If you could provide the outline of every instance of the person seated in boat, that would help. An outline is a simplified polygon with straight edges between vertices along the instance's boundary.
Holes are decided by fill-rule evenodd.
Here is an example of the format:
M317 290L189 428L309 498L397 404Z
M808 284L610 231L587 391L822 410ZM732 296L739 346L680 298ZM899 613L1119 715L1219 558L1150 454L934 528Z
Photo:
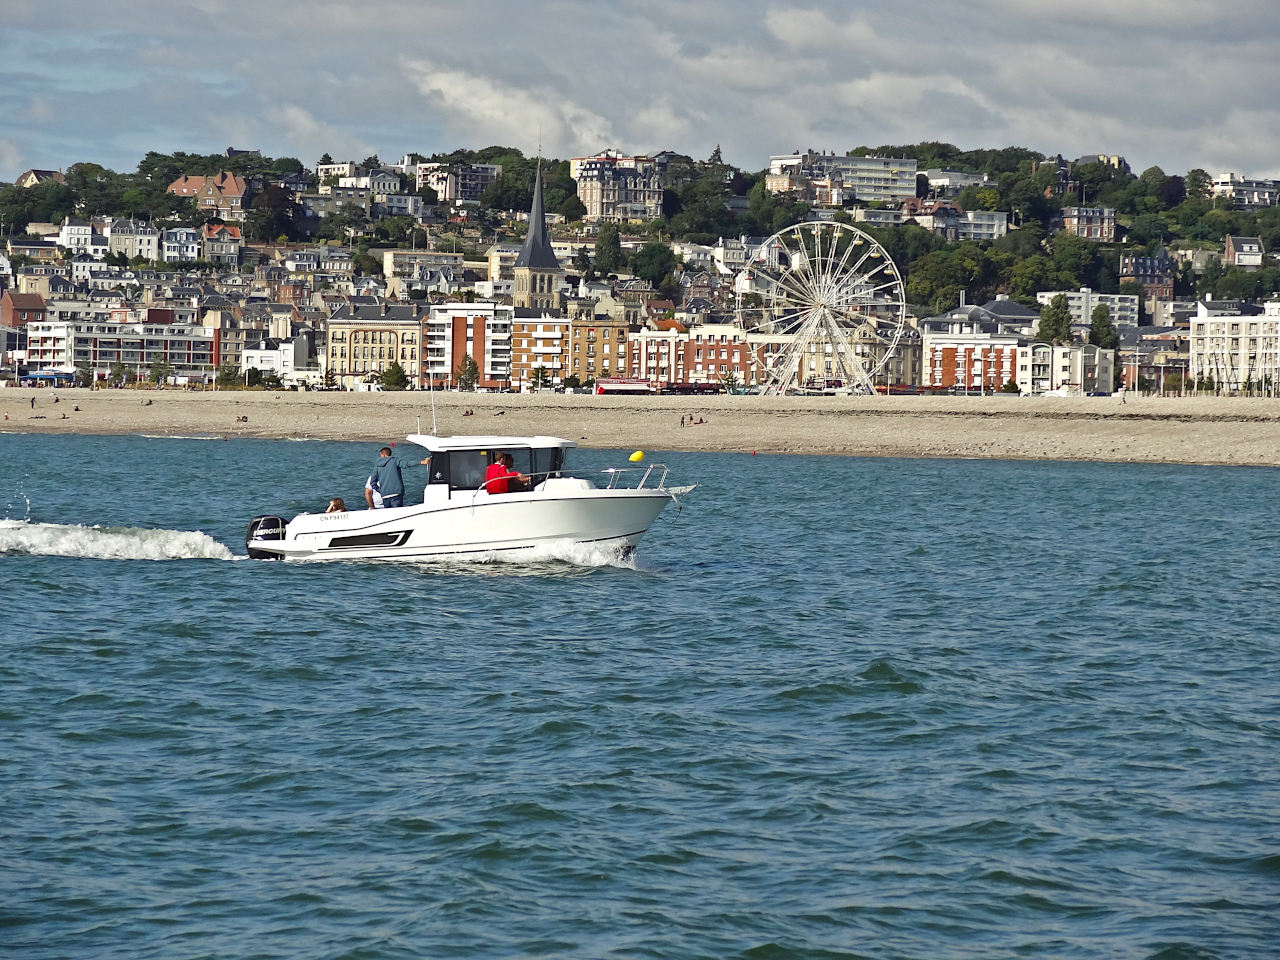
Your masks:
M510 453L500 452L495 457L494 461L487 469L483 488L491 494L501 494L520 491L528 489L528 478L513 469L513 459Z
M343 499L339 497L336 497L331 499L325 513L333 513L346 512L347 508Z
M530 488L530 478L514 469L514 460L511 453L502 453L502 462L505 469L508 483L508 492L527 492Z
M375 477L371 475L367 478L364 490L364 494L367 505L369 509L381 509L383 506L381 495L375 486Z
M413 465L406 461L402 461L393 456L392 448L384 446L379 451L370 480L366 486L367 494L366 499L370 501L371 506L377 506L376 502L369 494L376 491L381 497L381 508L391 508L404 506L404 484L401 470L402 466ZM416 462L421 465L429 464L430 456Z

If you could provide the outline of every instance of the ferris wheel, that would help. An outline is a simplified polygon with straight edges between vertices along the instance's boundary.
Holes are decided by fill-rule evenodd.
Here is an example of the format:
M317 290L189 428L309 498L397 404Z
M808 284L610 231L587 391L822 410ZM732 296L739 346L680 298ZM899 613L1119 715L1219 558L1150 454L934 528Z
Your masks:
M885 249L867 233L839 222L806 222L786 228L767 239L746 264L735 287L740 326L761 347L756 353L765 393L782 394L836 387L858 393L874 394L876 381L894 356L906 325L905 290L901 275Z

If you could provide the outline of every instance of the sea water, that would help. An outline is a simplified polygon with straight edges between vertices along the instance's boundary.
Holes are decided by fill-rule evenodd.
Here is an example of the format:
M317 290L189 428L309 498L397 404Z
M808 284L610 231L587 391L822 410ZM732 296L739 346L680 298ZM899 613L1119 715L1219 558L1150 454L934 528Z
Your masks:
M1280 471L1244 468L648 453L699 490L656 523L631 561L581 551L522 565L289 564L244 560L243 529L253 514L320 511L333 495L356 504L378 443L0 436L0 954L14 957L1043 957L1224 958L1280 955L1280 668L1275 622L1280 565ZM591 471L623 462L627 452L576 451L576 465Z

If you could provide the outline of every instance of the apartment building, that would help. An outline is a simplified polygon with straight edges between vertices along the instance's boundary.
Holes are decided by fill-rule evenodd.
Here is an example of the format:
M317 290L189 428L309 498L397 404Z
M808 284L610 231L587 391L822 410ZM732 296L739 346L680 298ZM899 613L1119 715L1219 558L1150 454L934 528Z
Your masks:
M1211 180L1211 189L1213 197L1224 197L1229 199L1233 207L1241 209L1274 207L1280 204L1280 181L1272 179L1262 179L1242 177L1233 172L1223 172Z
M1084 286L1076 291L1044 291L1037 293L1036 298L1042 306L1047 305L1058 295L1065 296L1073 325L1087 325L1091 323L1093 311L1101 304L1108 308L1112 322L1118 327L1137 327L1140 319L1140 296L1128 294L1099 294Z
M916 196L917 161L912 158L854 157L810 150L787 155L771 155L765 188L771 192L786 192L809 191L809 185L826 180L832 182L826 188L831 205L846 204L850 202L898 202ZM838 183L838 193L833 187Z
M422 163L417 165L416 174L417 190L428 186L435 192L439 201L445 203L477 204L485 190L502 175L502 166L497 164L467 164Z
M328 318L322 366L327 372L331 371L337 384L350 390L383 374L397 362L414 385L421 385L424 308L418 304L381 303L349 303L341 306Z
M541 379L542 385L548 387L561 385L569 370L571 321L553 312L537 308L515 307L511 343L511 386L521 392L530 392Z
M645 221L656 219L662 215L663 186L657 160L646 156L624 156L612 149L594 156L570 159L570 174L577 184L577 195L587 209L584 223Z
M490 302L432 304L426 320L421 378L437 389L446 389L456 385L464 356L468 356L476 363L478 373L477 388L487 390L504 390L512 387L513 328L515 309L508 305Z
M1280 301L1275 300L1264 303L1262 315L1228 314L1218 313L1203 302L1198 303L1196 315L1191 319L1189 353L1189 373L1195 382L1211 381L1218 390L1229 391L1263 388L1274 393L1280 386Z
M85 363L97 378L105 378L118 362L141 378L157 363L172 365L176 376L189 379L208 380L214 374L213 338L209 330L198 324L154 323L139 320L127 309L117 309L106 322L44 321L28 326L28 363L32 368L70 372Z
M1061 229L1074 236L1101 242L1115 242L1116 212L1114 208L1099 207L1069 206L1062 209L1061 216Z

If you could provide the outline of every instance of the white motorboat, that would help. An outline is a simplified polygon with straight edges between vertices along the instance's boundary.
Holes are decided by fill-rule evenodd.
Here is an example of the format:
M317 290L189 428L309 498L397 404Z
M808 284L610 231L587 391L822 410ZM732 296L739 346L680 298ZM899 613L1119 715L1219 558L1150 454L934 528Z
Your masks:
M665 507L697 486L667 486L668 468L660 464L605 470L603 485L565 473L566 453L578 444L556 437L463 436L447 437L413 434L406 439L430 452L429 477L422 504L392 508L300 515L288 521L278 516L255 516L248 529L245 545L251 558L307 560L391 560L404 561L521 559L543 557L567 545L585 545L628 555ZM485 474L502 452L512 455L515 470L528 478L528 489L492 493Z

